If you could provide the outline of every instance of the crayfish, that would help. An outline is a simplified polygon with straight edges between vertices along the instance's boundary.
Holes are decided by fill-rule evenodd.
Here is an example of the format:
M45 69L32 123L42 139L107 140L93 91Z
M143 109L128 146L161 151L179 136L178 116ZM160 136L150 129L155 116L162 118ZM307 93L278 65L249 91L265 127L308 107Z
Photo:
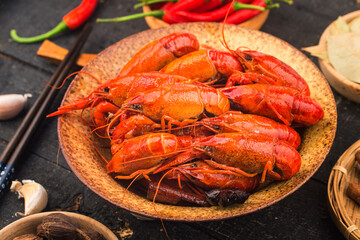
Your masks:
M301 168L301 158L297 150L301 145L301 137L294 127L307 127L318 123L325 116L322 107L310 97L310 90L305 80L291 67L273 56L254 51L201 49L195 36L187 33L174 33L149 44L139 51L119 72L117 78L109 80L98 87L87 97L81 98L61 107L49 117L89 108L93 128L110 140L112 157L106 166L108 173L119 179L134 179L142 186L148 198L170 204L194 204L202 206L217 205L225 206L234 202L242 203L266 181L282 181L292 178Z

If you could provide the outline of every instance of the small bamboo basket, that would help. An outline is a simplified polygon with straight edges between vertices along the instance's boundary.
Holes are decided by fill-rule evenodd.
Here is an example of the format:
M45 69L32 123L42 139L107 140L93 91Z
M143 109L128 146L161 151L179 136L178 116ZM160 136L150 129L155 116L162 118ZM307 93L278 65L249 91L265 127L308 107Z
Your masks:
M360 184L360 167L355 161L355 154L360 148L360 139L344 152L337 162L337 163L333 168L329 178L327 191L328 193L328 203L331 216L334 222L346 239L354 240L355 239L360 239L360 206L354 201L347 196L346 191L349 180Z

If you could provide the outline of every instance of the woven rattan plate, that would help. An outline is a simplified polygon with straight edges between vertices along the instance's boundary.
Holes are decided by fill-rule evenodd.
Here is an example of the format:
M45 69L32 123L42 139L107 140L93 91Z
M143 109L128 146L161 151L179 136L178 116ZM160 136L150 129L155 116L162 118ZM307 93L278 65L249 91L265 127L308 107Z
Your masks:
M353 181L360 184L360 167L355 161L355 155L356 151L360 150L360 140L358 140L348 149L347 149L339 159L333 168L329 178L327 191L328 193L329 209L333 220L338 228L345 237L347 239L360 239L360 206L346 195L346 189L349 181Z
M244 204L236 204L225 208L219 207L192 207L174 206L157 203L155 212L152 202L130 191L124 196L125 188L106 172L106 164L96 151L101 151L107 159L111 158L109 147L109 143L96 137L79 117L72 114L65 115L59 119L58 132L63 153L70 167L80 180L93 191L111 203L137 214L147 217L157 218L161 217L165 220L190 221L204 221L224 219L250 213L266 207L279 201L295 191L311 177L321 165L329 151L334 139L337 121L336 106L332 92L327 82L315 64L299 51L287 43L273 36L259 31L246 29L233 25L226 25L225 30L225 36L231 49L243 46L270 54L289 64L304 77L309 84L312 96L324 109L325 114L323 120L311 127L306 128L302 135L302 143L299 151L302 158L302 165L298 173L292 179L272 184L251 195ZM146 44L150 42L173 32L191 32L198 38L200 43L209 46L220 49L224 49L220 41L222 36L222 25L213 23L190 23L188 24L176 24L168 27L148 30L126 38L104 50L94 60L84 67L83 71L90 73L98 78L103 80L115 77L123 65L140 49ZM65 95L63 102L65 104L80 97L86 97L98 84L96 80L85 74L80 73L74 80ZM84 111L85 118L88 111Z

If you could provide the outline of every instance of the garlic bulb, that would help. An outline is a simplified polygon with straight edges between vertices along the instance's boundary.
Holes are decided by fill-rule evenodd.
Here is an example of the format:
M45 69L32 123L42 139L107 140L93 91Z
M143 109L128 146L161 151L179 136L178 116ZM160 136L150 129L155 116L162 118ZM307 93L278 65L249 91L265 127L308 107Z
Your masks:
M31 97L33 95L29 94L23 94L25 95L17 94L9 94L5 95L0 95L0 120L7 120L12 118L19 114L24 107L26 102L27 102L27 98Z
M41 212L46 206L48 201L48 196L46 191L44 187L38 183L32 180L24 180L22 181L23 185L18 181L13 181L11 187L10 186L11 191L15 191L19 194L19 198L23 196L25 203L25 211L24 213L20 213L18 214L26 216L28 215Z

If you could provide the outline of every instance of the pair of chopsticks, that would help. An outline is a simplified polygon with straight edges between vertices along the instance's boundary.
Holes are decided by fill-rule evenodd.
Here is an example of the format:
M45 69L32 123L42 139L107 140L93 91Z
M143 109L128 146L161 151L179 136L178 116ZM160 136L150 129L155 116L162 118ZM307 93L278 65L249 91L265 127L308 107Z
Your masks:
M58 88L75 63L83 46L87 39L93 27L89 24L86 24L76 40L69 50L69 52L53 74L48 83L27 113L22 122L0 156L0 196L3 194L9 184L12 177L15 171L15 167L35 131L46 112L48 108L52 103L58 91Z

